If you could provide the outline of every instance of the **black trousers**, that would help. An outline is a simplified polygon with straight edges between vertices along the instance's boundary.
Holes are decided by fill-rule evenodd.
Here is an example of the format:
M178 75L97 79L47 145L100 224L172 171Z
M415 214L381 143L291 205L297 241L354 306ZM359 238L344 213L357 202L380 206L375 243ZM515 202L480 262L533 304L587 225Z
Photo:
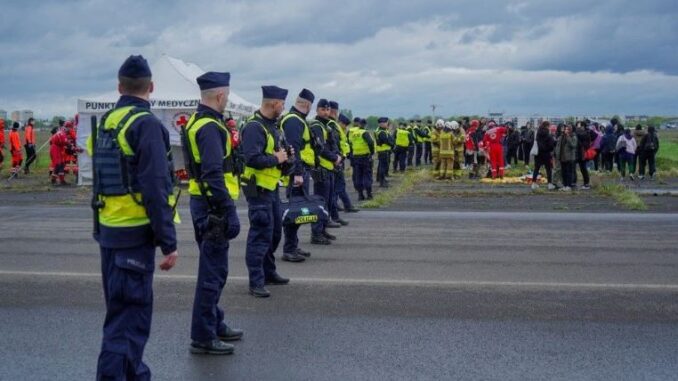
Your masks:
M525 142L522 144L523 158L524 162L526 166L529 165L530 159L530 153L532 149L533 145L533 142Z
M611 172L613 169L613 164L615 160L615 153L602 153L602 169L606 171Z
M652 176L656 173L656 164L655 160L656 152L644 152L639 155L639 175L644 176L645 172L646 165L650 166L649 167L649 175Z
M587 161L583 160L578 160L577 163L582 174L583 182L584 185L589 185L590 178L588 170ZM576 168L577 167L573 168L573 184L577 184L577 179Z
M576 162L561 162L561 167L563 186L566 187L572 187L574 179L574 163Z
M36 155L35 146L32 144L27 144L23 147L25 147L26 155L27 159L25 165L25 170L29 170L30 165L36 160Z
M545 168L547 176L547 180L549 184L553 184L552 173L552 164L550 158L546 159L537 157L535 157L535 168L533 172L533 179L532 177L533 182L536 182L540 171L541 167Z
M518 154L517 156L518 150L518 146L514 146L516 147L508 147L507 151L506 164L510 165L512 163L516 165L518 164Z

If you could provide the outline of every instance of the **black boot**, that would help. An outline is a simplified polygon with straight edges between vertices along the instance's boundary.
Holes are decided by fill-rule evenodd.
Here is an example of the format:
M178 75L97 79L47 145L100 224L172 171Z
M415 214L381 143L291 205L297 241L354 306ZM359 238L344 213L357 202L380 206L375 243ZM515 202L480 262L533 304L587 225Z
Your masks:
M322 235L318 235L320 236L312 236L311 239L310 243L316 245L330 245L331 243L331 241Z
M359 191L358 198L359 201L363 201L365 200L365 196L364 196L362 191Z
M225 341L236 341L241 339L243 335L243 331L238 329L234 329L229 327L227 327L221 331L217 333L217 336L220 340Z
M190 353L195 354L223 355L228 355L234 353L234 346L230 344L225 343L220 340L216 339L208 342L192 342L190 348Z

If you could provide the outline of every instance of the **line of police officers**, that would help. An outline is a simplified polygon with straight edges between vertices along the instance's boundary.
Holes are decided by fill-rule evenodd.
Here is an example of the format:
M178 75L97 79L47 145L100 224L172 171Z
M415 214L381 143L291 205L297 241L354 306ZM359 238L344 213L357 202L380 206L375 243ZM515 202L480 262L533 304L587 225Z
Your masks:
M337 238L326 230L349 224L339 217L339 211L357 212L346 191L343 163L350 156L353 167L353 182L362 200L372 198L372 155L376 152L379 158L378 181L385 186L388 169L388 158L395 141L387 131L387 119L381 117L375 143L363 119L353 122L339 112L339 104L323 99L317 102L315 119L306 120L315 99L311 91L303 88L288 113L283 116L288 90L274 86L263 86L261 106L242 128L239 155L234 152L231 135L224 124L224 112L228 102L230 73L209 72L197 78L201 93L201 103L182 130L182 144L190 178L188 188L192 221L200 255L192 316L190 353L199 354L231 354L235 348L227 342L242 339L243 332L228 325L218 303L227 279L229 241L240 233L240 224L234 201L243 193L247 201L250 226L247 238L246 253L250 293L257 298L271 296L265 285L284 285L290 281L277 273L274 254L284 232L283 260L300 263L311 255L298 246L298 226L282 226L280 184L287 185L287 196L308 194L312 178L314 194L323 197L330 221L312 224L311 244L328 245ZM118 71L120 97L114 108L93 124L93 132L88 142L93 168L93 186L94 236L100 246L102 277L106 309L101 350L98 361L97 380L149 380L151 372L141 359L150 332L153 298L152 284L155 265L155 248L159 246L164 256L158 268L167 271L174 267L178 257L175 223L179 222L173 165L168 132L150 110L149 98L153 90L152 73L143 56L130 56Z

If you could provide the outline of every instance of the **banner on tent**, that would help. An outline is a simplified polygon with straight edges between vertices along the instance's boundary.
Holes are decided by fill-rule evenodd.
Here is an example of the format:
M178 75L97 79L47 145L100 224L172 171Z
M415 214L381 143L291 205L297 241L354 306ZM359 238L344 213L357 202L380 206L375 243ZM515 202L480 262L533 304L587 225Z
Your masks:
M198 99L178 100L162 100L150 99L151 108L158 108L163 109L167 108L174 109L183 109L185 108L196 109L200 101ZM115 102L96 101L86 100L78 100L78 111L82 113L102 113L111 109L115 106ZM227 107L227 111L233 112L246 115L252 114L256 111L255 107L247 105L234 103L229 101Z

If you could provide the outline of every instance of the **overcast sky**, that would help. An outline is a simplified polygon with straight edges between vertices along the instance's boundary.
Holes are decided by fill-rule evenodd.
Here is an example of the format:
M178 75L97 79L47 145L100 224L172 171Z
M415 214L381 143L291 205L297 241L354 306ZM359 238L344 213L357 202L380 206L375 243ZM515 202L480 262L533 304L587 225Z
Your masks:
M318 96L335 99L358 115L412 116L430 114L430 104L439 104L438 114L453 115L502 111L516 115L543 114L562 115L585 114L678 114L678 2L670 0L609 0L499 1L495 0L389 1L368 0L329 2L299 0L269 1L193 1L39 1L4 1L0 13L0 110L32 109L40 116L75 113L76 98L115 90L118 65L130 54L144 54L151 62L163 53L197 64L206 70L231 71L231 89L252 102L259 103L261 84L275 84L289 89L292 96L306 86Z

